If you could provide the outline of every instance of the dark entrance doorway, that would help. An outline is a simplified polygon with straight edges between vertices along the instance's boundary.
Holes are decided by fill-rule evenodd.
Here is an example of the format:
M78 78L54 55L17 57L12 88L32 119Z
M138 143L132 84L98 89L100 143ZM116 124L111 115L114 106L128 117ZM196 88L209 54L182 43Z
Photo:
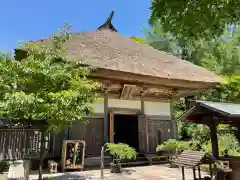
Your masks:
M138 116L136 115L129 115L115 114L114 117L114 143L125 143L134 148L135 148L137 152L139 151L139 147L138 128Z

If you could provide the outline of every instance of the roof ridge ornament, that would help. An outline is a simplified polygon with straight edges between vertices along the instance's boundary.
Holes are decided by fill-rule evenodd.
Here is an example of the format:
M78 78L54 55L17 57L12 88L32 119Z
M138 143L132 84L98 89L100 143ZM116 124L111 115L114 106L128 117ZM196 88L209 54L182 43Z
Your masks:
M109 16L108 18L103 25L99 26L97 30L102 30L106 29L110 30L114 32L117 32L116 28L114 27L112 23L112 19L114 14L114 11L112 11Z

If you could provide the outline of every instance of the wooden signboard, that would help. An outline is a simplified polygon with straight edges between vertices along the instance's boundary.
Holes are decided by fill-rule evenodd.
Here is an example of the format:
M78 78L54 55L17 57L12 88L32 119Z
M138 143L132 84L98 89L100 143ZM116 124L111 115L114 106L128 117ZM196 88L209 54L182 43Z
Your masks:
M84 161L85 145L85 141L81 140L64 140L63 142L62 151L61 164L61 168L62 172L63 172L68 169L75 170L73 169L79 170L83 170L84 166Z

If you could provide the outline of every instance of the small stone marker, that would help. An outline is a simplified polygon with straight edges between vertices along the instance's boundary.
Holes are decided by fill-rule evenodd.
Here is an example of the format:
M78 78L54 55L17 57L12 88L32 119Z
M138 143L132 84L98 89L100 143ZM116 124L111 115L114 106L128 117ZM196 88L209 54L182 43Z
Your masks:
M57 169L58 163L52 160L49 160L48 163L49 172L52 173L57 173Z
M19 161L14 161L14 162L10 164L8 173L7 180L16 180L25 179L25 175L24 170L23 161L21 160L17 160Z

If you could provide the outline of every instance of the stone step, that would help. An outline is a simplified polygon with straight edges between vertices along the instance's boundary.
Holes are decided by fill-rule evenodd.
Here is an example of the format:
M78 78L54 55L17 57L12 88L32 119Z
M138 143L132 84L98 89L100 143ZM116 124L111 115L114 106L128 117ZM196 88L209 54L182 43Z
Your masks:
M127 162L121 163L121 166L124 167L141 166L145 166L149 165L149 162L147 161L136 161L132 162Z

